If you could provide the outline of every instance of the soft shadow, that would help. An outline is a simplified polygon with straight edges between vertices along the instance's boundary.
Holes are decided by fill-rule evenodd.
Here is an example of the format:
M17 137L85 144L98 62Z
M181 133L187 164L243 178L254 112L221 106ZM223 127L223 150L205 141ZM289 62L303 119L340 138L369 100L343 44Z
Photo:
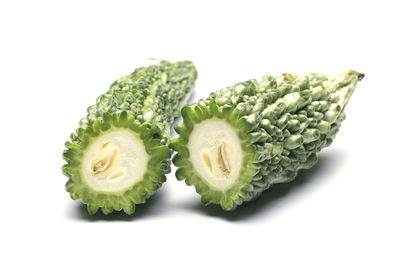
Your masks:
M182 121L182 118L180 114L178 117L176 117L170 127L171 139L174 138L178 137L178 135L175 130L174 128L175 124ZM196 96L196 92L194 91L193 90L189 97L187 101L182 107L182 108L187 105L189 105L195 102Z
M195 102L196 98L196 91L194 90L193 89L187 100L185 104L184 102L184 106L193 104Z
M319 159L316 165L310 169L306 170L301 170L294 181L287 183L277 184L262 193L260 197L256 200L248 203L245 203L233 211L225 211L221 209L219 205L214 205L206 206L199 202L194 203L192 202L185 206L184 209L191 209L208 216L221 218L230 221L239 221L250 220L257 216L264 216L279 206L279 209L282 209L284 205L290 205L294 197L299 197L299 194L309 194L309 191L317 188L312 188L314 182L314 185L322 180L329 179L334 177L335 169L338 168L345 159L345 153L341 151L327 152L320 153Z
M93 215L91 215L88 213L86 205L78 201L74 201L73 206L67 215L71 219L91 222L96 221L130 221L139 220L143 218L151 216L155 214L159 215L160 211L157 207L164 197L163 195L165 192L164 188L161 188L143 204L136 205L136 209L133 215L129 215L121 211L114 211L107 215L103 214L100 208L97 213Z

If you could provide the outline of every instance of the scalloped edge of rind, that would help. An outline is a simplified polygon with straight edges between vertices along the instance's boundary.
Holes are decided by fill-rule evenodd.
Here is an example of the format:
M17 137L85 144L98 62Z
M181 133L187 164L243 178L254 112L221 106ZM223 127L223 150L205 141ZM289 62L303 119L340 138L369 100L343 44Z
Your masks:
M89 214L95 214L100 208L104 214L108 214L114 211L123 211L128 214L134 214L136 204L143 204L166 180L165 174L170 173L170 164L171 150L166 146L161 143L162 134L160 130L157 126L148 124L140 124L136 122L134 116L126 111L116 113L104 113L102 119L98 119L89 126L79 128L74 136L71 137L71 141L67 141L64 145L68 148L63 152L63 158L67 163L62 168L63 174L69 178L66 184L66 191L70 193L71 198L75 200L80 199L87 207ZM89 187L82 176L81 169L82 158L86 150L92 142L105 133L113 131L113 129L126 129L136 134L143 142L146 151L149 156L147 167L142 179L130 187L118 192L108 192L96 191Z
M212 100L209 107L199 105L191 106L187 106L182 109L183 122L175 125L175 129L179 136L171 141L171 145L176 152L172 161L177 168L176 177L179 180L184 180L188 186L194 185L196 192L200 194L202 203L208 205L212 203L220 205L223 210L234 210L240 204L247 199L252 199L255 193L251 181L257 170L255 164L259 156L253 144L254 141L250 135L252 129L254 125L248 122L245 117L239 117L239 110L230 108L224 109L219 108ZM242 165L237 180L234 184L225 190L217 190L203 180L190 161L190 155L187 147L194 125L206 120L213 119L213 118L220 119L231 125L234 130L238 135L240 142L243 155L242 160Z

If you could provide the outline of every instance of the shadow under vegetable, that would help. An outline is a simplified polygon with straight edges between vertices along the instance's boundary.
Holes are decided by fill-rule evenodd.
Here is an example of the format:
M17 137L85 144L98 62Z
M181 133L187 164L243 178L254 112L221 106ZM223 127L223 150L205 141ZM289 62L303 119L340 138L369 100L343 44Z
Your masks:
M241 221L250 220L257 216L262 216L279 206L279 209L284 209L285 205L290 205L291 201L295 201L294 198L299 196L299 194L308 194L311 192L306 187L311 187L323 179L334 178L335 168L340 168L341 163L345 160L345 156L343 152L339 151L330 152L326 151L319 154L317 163L310 169L304 170L300 170L298 175L292 182L273 185L272 187L263 192L257 200L249 202L237 207L237 209L232 211L225 211L221 209L219 205L212 205L206 206L198 201L183 205L183 209L190 209L211 217L218 217L230 221Z

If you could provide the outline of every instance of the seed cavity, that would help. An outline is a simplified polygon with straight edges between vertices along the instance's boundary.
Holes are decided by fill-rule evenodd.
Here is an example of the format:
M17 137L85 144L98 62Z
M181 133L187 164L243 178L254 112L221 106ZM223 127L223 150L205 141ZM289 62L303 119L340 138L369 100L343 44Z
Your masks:
M111 169L119 157L120 153L120 151L118 147L114 145L112 146L108 146L108 143L101 145L101 154L93 160L91 162L90 167L90 171L95 175L106 171Z
M213 170L211 161L209 156L207 152L203 152L205 153L202 153L202 158L210 173L211 171L211 174Z
M226 150L226 146L224 142L222 141L221 141L218 146L217 157L218 167L221 173L222 174L226 177L228 177L230 175L231 169L228 155Z
M210 173L216 176L225 178L229 178L231 173L231 163L230 157L228 151L233 153L232 145L222 140L219 140L202 152L201 157L205 166Z
M125 174L125 169L121 167L119 168L118 168L114 170L112 170L110 174L106 176L106 180L113 181L114 181L124 176Z

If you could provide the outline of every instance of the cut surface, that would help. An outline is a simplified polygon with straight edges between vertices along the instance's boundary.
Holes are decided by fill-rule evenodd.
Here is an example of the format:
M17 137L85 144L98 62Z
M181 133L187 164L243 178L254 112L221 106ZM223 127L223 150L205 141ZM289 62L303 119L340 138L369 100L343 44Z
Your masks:
M213 118L215 119L206 120L195 126L189 138L189 142L188 147L190 155L190 159L194 167L204 181L204 182L218 190L224 190L233 185L238 177L242 162L242 151L237 133L234 130L228 123L222 120Z
M144 145L140 138L132 132L127 130L117 130L105 134L100 137L89 146L84 158L82 166L82 171L84 179L89 186L95 190L106 192L117 192L130 187L141 179L146 169L148 158Z

